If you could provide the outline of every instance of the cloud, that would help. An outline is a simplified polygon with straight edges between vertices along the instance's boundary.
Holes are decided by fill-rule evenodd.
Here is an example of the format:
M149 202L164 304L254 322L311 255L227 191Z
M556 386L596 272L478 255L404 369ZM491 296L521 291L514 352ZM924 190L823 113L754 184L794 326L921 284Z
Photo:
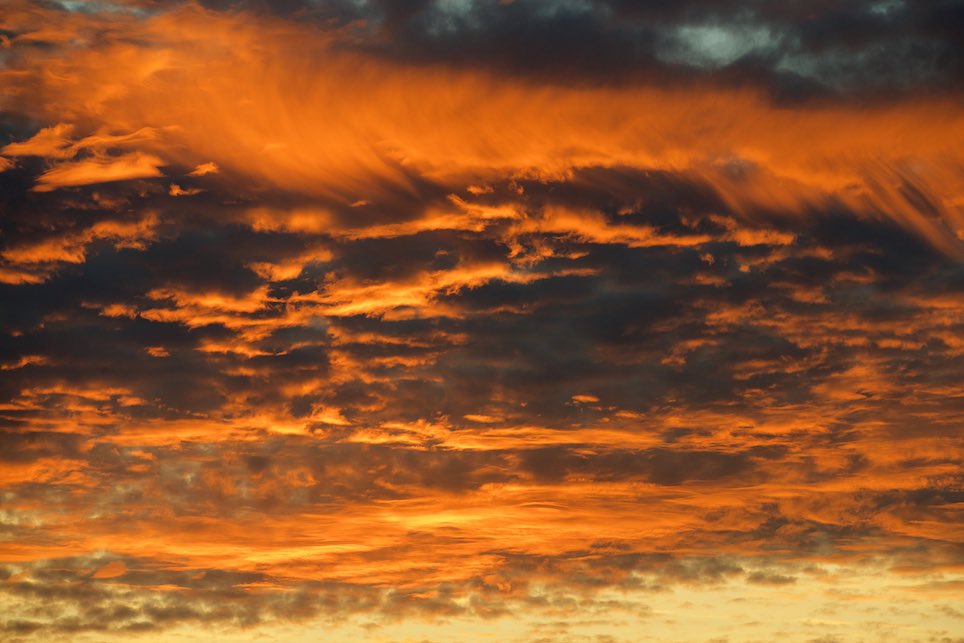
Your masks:
M184 188L177 184L172 183L169 188L168 193L172 196L192 196L198 194L204 190L197 188Z
M71 124L61 123L51 127L43 128L28 140L16 143L11 143L2 148L2 152L10 156L39 156L48 158L63 159L69 158L74 155L74 151L70 149L72 143L69 137L74 128Z
M135 152L128 154L110 158L90 159L60 163L40 175L35 191L49 191L64 187L77 186L116 181L163 176L159 168L165 163L156 156L139 152Z
M210 162L200 164L187 174L190 176L203 176L214 173L217 173L219 169L216 163Z
M101 33L88 44L17 59L25 72L42 63L57 71L44 76L44 95L61 97L57 103L32 101L30 86L16 99L22 110L42 110L61 119L80 115L77 104L93 104L100 129L152 132L151 149L168 163L197 164L201 159L276 187L350 204L361 200L417 200L418 177L455 188L508 176L561 177L582 167L624 165L643 169L684 172L710 184L734 210L743 214L784 212L800 216L841 202L863 217L892 217L953 255L960 256L961 207L953 178L962 159L949 142L960 137L954 98L937 97L878 104L818 103L787 111L748 88L718 88L710 83L683 88L641 84L594 87L498 76L484 70L391 62L339 46L348 36L339 30L326 34L276 18L214 13L183 7L142 20L117 17L150 47ZM162 163L153 157L117 161L117 175L154 176ZM77 15L67 23L79 33L89 33L88 18ZM247 82L235 83L229 71L244 68ZM57 79L79 77L89 79L81 88ZM41 190L53 186L58 170L40 181ZM337 126L350 117L352 128Z
M0 456L0 629L7 638L176 637L382 639L621 640L629 632L656 632L665 639L747 639L812 638L950 639L960 617L944 609L960 580L962 361L960 133L954 6L946 3L829 3L807 8L750 3L528 2L393 3L129 2L91 6L16 2L0 18L0 147Z

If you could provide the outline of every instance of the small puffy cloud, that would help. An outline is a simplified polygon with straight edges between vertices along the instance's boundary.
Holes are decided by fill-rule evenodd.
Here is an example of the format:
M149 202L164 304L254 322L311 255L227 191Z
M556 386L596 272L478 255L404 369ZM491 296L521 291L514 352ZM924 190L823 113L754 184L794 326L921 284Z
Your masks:
M179 184L173 183L169 187L168 192L170 196L192 196L200 193L204 190L197 188L182 188Z
M208 162L197 165L188 175L191 176L204 176L210 174L217 173L219 169L218 165L213 162Z

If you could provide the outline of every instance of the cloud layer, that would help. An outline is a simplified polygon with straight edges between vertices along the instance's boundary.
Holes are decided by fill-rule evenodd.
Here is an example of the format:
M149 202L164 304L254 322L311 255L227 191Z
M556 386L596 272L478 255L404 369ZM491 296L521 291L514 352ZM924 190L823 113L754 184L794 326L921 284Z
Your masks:
M0 19L0 457L0 630L5 638L100 640L106 633L157 640L315 639L322 630L335 640L711 640L834 640L883 633L898 640L952 640L960 634L962 435L964 416L964 166L959 3L711 3L533 2L37 3L16 0Z

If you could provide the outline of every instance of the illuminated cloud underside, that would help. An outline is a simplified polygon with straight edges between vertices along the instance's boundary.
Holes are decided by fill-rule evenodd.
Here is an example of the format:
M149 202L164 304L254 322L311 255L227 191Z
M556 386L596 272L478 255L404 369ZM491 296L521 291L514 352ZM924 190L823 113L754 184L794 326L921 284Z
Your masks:
M951 34L964 20L960 2L829 3L821 9L695 2L660 8L625 2L230 3L38 3L13 0L0 15L0 636L12 640L414 640L453 641L960 640L964 633L962 429L964 407L964 113L961 106L962 53Z

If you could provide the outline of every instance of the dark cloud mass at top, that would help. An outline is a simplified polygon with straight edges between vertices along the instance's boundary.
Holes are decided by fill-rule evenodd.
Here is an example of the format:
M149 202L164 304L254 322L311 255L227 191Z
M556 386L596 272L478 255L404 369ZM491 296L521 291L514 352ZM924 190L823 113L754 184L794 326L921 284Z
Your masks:
M964 27L964 7L955 0L826 2L662 2L607 0L561 1L374 1L368 2L207 2L203 5L216 11L254 11L345 27L353 34L353 45L394 60L494 68L502 72L592 84L646 81L687 85L704 82L762 87L781 100L873 97L883 99L896 93L940 93L960 90L964 56L957 36Z
M961 610L964 386L964 128L960 2L336 1L328 2L8 1L0 7L0 633L3 640L477 640L560 641L855 640L958 641L964 632Z

